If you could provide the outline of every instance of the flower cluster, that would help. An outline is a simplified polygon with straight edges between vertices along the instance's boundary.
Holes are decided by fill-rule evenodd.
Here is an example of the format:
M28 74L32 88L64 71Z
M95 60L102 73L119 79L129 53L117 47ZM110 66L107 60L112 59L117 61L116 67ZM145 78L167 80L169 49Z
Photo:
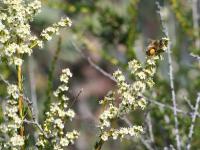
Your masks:
M100 103L106 105L107 103L107 107L104 111L100 116L99 118L100 138L104 141L108 140L109 137L112 137L113 139L117 139L118 137L122 139L123 138L127 135L132 136L136 136L143 132L143 128L140 126L135 125L131 127L127 128L121 127L123 128L116 129L112 128L112 122L117 119L121 118L125 115L136 109L143 109L145 108L147 103L143 95L147 88L151 88L154 84L153 79L153 75L155 74L156 70L156 60L160 58L159 56L155 56L151 57L147 56L145 64L143 65L136 60L133 60L128 63L130 72L134 77L135 81L134 82L130 84L126 82L125 76L123 74L120 70L115 71L113 75L116 80L117 84L117 92L110 92L104 99L100 101ZM121 103L116 105L114 99L115 101L116 97L120 98L121 102Z
M24 146L24 137L20 136L18 133L19 128L20 128L23 121L21 119L18 114L18 105L17 100L19 96L19 91L16 85L9 85L7 89L9 96L9 100L7 100L7 104L5 108L4 114L6 118L5 122L4 123L0 125L0 130L1 136L3 136L5 141L2 141L2 146L4 149L8 149L10 148L15 149L19 149L23 144Z
M42 47L44 41L49 40L50 40L54 33L58 34L59 29L66 26L71 26L71 22L69 18L62 19L57 23L53 24L53 26L43 30L40 37L39 38L32 34L30 28L30 23L33 19L33 17L41 11L41 1L39 0L32 0L34 1L28 3L27 1L23 0L2 0L1 2L2 4L0 10L0 42L1 48L0 46L1 51L0 55L1 59L2 57L6 59L10 65L13 64L19 66L21 66L23 62L23 57L26 53L30 56L32 52L32 48L36 46Z
M54 34L58 34L59 33L59 29L62 27L68 26L71 27L72 23L70 19L67 17L66 18L62 18L59 22L54 24L50 27L47 28L42 31L41 36L42 38L48 41L52 39L52 35Z
M104 141L107 141L109 137L111 137L115 140L118 138L122 139L125 138L123 137L127 135L134 136L138 136L142 131L143 133L143 129L142 126L134 126L132 127L126 127L128 128L123 127L118 130L119 129L113 129L113 128L110 130L102 133L104 134L101 135L101 139Z
M49 112L46 112L46 118L43 125L44 133L40 133L40 137L37 143L37 146L43 149L44 149L48 147L52 147L54 149L59 149L59 150L63 149L70 144L73 144L75 139L77 139L79 135L79 133L75 130L71 132L64 133L64 129L66 121L68 120L72 120L75 116L75 112L71 109L68 106L68 102L66 102L70 99L67 97L66 93L68 90L68 86L69 78L73 76L68 68L67 69L63 69L60 78L60 80L62 84L54 91L54 95L59 101L51 104Z

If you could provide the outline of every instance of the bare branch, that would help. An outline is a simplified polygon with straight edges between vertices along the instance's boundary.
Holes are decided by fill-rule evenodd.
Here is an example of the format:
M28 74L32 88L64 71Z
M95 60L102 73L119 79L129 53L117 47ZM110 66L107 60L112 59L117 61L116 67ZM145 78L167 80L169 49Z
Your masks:
M83 91L83 90L82 88L74 98L71 105L68 107L71 108L73 106L78 99L81 94Z
M177 115L177 105L175 92L174 87L174 82L173 69L172 62L171 51L170 42L169 42L167 50L168 57L169 73L170 84L172 99L173 106L173 110L175 125L175 132L177 148L179 150L181 150L181 142L179 132L179 123ZM169 37L168 29L163 19L160 11L162 8L159 3L158 1L157 3L156 3L159 9L158 14L160 15L161 21L163 28L163 30L166 36Z
M167 104L162 103L155 100L147 99L147 101L148 101L160 107L160 108L164 108L169 109L173 111L175 109L173 107ZM178 109L177 107L176 111L177 109L177 113L179 113L183 115L191 117L193 114L193 112L187 112L184 110ZM197 112L197 116L200 117L200 114L198 113Z
M85 55L79 47L73 42L72 43L72 44L77 52L79 52L83 58L87 60L90 65L96 70L100 72L100 73L106 77L107 77L111 80L115 82L117 81L113 78L113 76L108 73L101 68L93 62L91 58Z
M32 121L24 119L23 122L27 124L31 124L36 125L36 126L43 134L47 139L49 138L44 131L40 125L37 121Z
M194 107L191 103L191 102L188 98L184 98L185 101L193 112L195 108Z
M179 133L179 126L178 128L179 124L177 114L177 105L175 93L174 86L174 78L173 73L172 60L171 55L170 46L168 46L168 51L167 49L168 56L169 72L170 83L172 98L173 107L175 124L175 132L176 136L177 148L179 150L181 150L181 145Z
M192 117L192 122L190 126L189 134L188 135L188 139L186 147L187 150L190 150L191 146L191 142L194 130L196 120L198 112L200 101L200 94L199 92L196 100L196 101L194 113Z
M149 132L151 142L154 143L155 142L154 138L155 139L154 137L152 125L151 115L149 111L147 114L146 120Z

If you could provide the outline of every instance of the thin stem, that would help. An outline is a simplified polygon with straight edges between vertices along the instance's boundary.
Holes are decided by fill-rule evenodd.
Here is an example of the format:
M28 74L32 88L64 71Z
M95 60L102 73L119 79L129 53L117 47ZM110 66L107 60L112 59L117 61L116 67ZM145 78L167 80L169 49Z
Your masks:
M177 105L175 92L174 85L174 78L173 74L172 59L171 54L170 41L167 48L168 60L169 70L169 74L170 84L172 99L173 107L174 120L175 124L175 131L176 141L177 149L180 150L181 150L181 145L179 131L179 125L177 111ZM167 37L169 37L168 26L167 27L166 23L162 17L160 10L162 9L162 8L159 3L160 2L156 2L157 5L159 10L158 12L161 18L161 22L163 29L163 31Z
M23 90L22 75L22 68L19 64L19 66L17 66L18 82L18 86L19 92L20 96L19 94L18 104L19 114L21 119L23 120ZM23 124L20 128L20 132L19 130L20 133L20 136L24 136L24 129Z
M53 80L53 76L55 69L56 64L58 59L59 54L61 50L61 37L59 37L59 38L56 51L54 55L53 59L51 63L51 64L50 68L51 66L48 76L48 83L47 94L47 98L45 102L45 111L49 110L51 99L51 97L53 89L53 84L52 86Z
M147 115L146 119L147 119L146 123L147 121L147 124L149 132L150 139L152 143L156 143L155 142L154 138L155 139L154 137L152 124L151 115L149 111L147 114Z
M32 124L36 126L43 134L47 139L49 138L44 131L41 126L38 122L33 120L33 121L28 120L24 119L23 122L27 124Z
M173 72L172 61L170 48L168 45L168 51L167 49L168 56L169 72L170 84L172 99L173 106L173 110L175 125L175 133L177 145L177 149L180 150L181 150L180 136L179 133L179 124L177 114L177 105L175 92L174 85L174 79Z

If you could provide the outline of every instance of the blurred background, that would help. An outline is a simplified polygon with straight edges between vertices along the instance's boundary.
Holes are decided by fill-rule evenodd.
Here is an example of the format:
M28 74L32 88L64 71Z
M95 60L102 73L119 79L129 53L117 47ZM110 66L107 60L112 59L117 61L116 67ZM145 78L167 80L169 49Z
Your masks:
M192 111L187 102L195 104L197 93L200 89L200 64L191 54L200 55L199 39L200 40L199 20L194 18L196 13L200 17L200 1L198 0L196 6L192 0L157 0L162 7L159 14L159 10L155 0L42 0L42 11L31 24L32 31L38 36L42 29L60 20L61 17L67 16L72 20L73 24L71 28L63 29L60 35L54 37L51 41L46 43L43 49L39 49L35 48L32 56L26 58L26 62L24 68L24 81L27 94L34 102L34 105L37 111L37 118L41 124L43 121L44 113L48 107L49 101L49 91L56 89L59 83L59 76L63 68L69 67L73 73L73 77L70 83L70 87L69 94L71 107L75 109L77 116L68 127L80 130L81 134L75 145L69 148L73 150L88 150L93 149L95 142L98 138L98 132L97 128L99 115L102 111L99 102L107 93L110 90L116 88L114 83L108 78L92 67L88 61L91 60L97 65L107 72L111 74L118 68L122 70L126 76L128 81L132 81L127 70L127 65L129 61L135 58L143 62L145 59L145 52L149 39L158 39L165 37L162 26L160 17L160 13L168 28L172 54L176 97L177 98L178 108L186 112ZM174 128L173 110L160 107L153 103L149 103L147 108L143 111L136 111L127 116L133 124L144 125L145 129L147 125L145 121L150 118L153 127L154 141L151 145L156 149L162 149L171 145L175 145ZM164 60L159 62L158 71L154 79L156 85L145 95L150 99L172 106L169 82L167 54L164 54ZM103 146L102 150L143 150L147 149L140 139L134 138L121 141L116 141L110 140ZM187 136L191 122L191 117L180 113L178 117L180 124L180 133L183 141L187 141ZM199 149L200 145L199 137L200 135L199 117L197 121L192 142L192 149ZM0 69L3 75L16 83L14 67L6 70L6 64L1 64ZM5 86L1 81L0 88L0 96L5 98L6 94ZM143 136L148 142L150 134L148 130L146 130ZM29 144L30 146L34 144L34 137L31 133L28 137L33 139ZM27 127L27 130L34 132L33 127ZM3 119L1 110L0 112L1 120ZM52 86L49 80L53 80ZM118 123L123 126L123 123Z

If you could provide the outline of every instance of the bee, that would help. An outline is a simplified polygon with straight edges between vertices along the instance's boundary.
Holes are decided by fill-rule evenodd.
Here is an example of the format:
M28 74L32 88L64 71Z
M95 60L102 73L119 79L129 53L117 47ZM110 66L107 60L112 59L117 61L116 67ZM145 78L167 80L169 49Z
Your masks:
M169 39L167 38L163 38L159 40L151 40L147 48L146 53L147 56L156 56L162 53L163 52L165 52L167 48Z

